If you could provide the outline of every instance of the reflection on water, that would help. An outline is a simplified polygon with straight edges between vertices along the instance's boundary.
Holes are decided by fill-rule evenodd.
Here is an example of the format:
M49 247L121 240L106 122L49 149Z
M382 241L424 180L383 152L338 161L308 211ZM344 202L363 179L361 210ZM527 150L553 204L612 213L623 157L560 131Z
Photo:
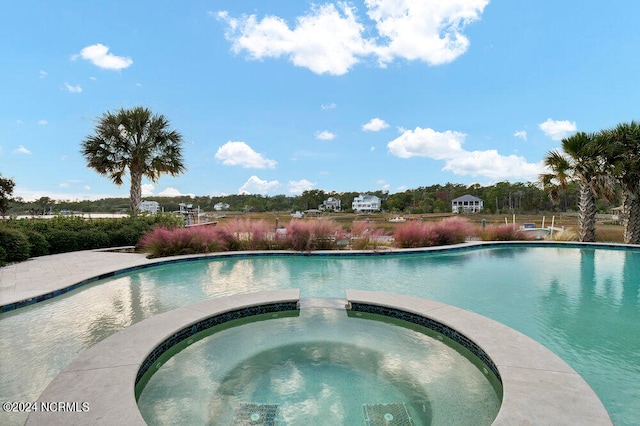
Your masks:
M2 349L0 399L11 401L31 401L36 399L52 379L82 351L121 328L159 313L202 300L233 294L280 288L300 288L302 297L343 297L346 288L388 291L430 299L468 309L511 326L539 341L561 356L587 380L604 402L616 424L634 424L640 413L640 310L640 251L584 248L507 248L474 249L443 254L355 257L311 257L307 256L243 258L188 262L151 268L95 284L61 297L0 315L0 345ZM25 417L2 413L0 424L22 424Z
M547 347L560 354L585 377L610 410L631 411L619 415L617 424L633 424L637 419L637 403L640 399L640 339L637 335L640 331L640 259L637 253L625 253L621 265L611 252L580 249L579 273L572 277L558 273L547 288L540 292L538 304L540 312L539 319L543 332L547 333ZM632 401L637 401L630 407L624 406ZM621 400L622 392L626 397Z

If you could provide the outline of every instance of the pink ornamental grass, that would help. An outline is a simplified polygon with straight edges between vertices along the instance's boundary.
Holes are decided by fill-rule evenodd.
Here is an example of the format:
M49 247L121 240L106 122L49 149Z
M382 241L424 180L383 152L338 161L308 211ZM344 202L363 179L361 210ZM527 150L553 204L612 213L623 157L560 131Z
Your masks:
M505 224L501 225L487 225L479 234L482 240L487 241L502 241L525 240L530 239L530 236L526 235L526 233L520 231L515 225L509 224Z
M141 238L139 245L146 252L150 253L150 257L159 257L175 255L204 253L216 251L223 251L226 249L221 242L216 228L204 227L175 228L171 229L163 227L156 227Z
M336 239L342 232L342 228L338 225L331 221L323 220L292 220L286 228L286 240L287 246L294 250L300 251L321 250L336 248Z
M378 239L384 235L384 230L372 226L370 222L366 221L354 221L350 231L350 245L352 249L360 250L371 249L376 249L378 244Z
M466 241L467 237L473 236L477 234L476 229L473 224L462 218L456 217L451 217L432 224L432 238L431 245L444 245L457 244Z
M398 226L394 234L394 239L397 246L404 248L414 248L427 246L429 241L431 240L431 230L426 223L417 221L407 221Z
M253 221L249 219L245 219L227 223L221 227L220 231L224 236L225 241L228 241L233 250L263 250L272 248L272 244L276 238L273 227L269 225L263 220Z
M476 235L476 232L473 225L464 219L453 217L437 222L428 222L408 221L397 227L394 237L397 246L404 248L412 248L454 244L464 242L468 236Z

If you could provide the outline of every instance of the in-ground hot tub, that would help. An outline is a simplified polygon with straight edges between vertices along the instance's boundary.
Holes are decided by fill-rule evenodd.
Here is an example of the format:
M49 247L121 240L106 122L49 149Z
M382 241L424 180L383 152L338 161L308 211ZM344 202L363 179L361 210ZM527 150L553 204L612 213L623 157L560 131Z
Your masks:
M345 311L346 300L329 299L303 300L299 316L293 317L271 313L214 327L193 336L168 351L155 362L138 386L138 405L145 420L149 425L178 423L201 424L374 424L432 425L443 424L474 425L491 424L499 410L502 392L499 380L491 369L465 347L442 334L425 327L380 315Z

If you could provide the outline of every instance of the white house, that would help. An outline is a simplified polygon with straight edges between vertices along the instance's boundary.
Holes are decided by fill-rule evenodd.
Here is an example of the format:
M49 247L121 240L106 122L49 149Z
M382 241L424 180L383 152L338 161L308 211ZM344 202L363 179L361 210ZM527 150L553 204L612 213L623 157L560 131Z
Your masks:
M333 197L329 197L328 199L324 201L322 205L318 206L320 210L325 210L340 211L341 209L341 200Z
M139 211L142 212L148 212L152 214L157 214L160 210L160 206L158 202L154 201L142 201L139 206Z
M457 213L475 213L481 211L483 208L483 200L474 196L467 194L452 200L452 212Z
M381 199L377 196L366 194L361 194L357 197L355 197L352 203L352 209L357 212L370 212L379 211L381 208Z
M215 211L229 210L230 206L228 203L218 202L213 207Z

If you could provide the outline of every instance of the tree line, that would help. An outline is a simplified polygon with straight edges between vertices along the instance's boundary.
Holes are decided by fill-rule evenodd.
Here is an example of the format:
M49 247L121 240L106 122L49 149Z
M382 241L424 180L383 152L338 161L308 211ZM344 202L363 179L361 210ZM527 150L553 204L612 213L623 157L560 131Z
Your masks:
M466 194L473 195L483 200L485 211L496 214L500 213L533 214L541 212L564 211L578 211L579 187L578 183L571 183L563 191L557 204L550 199L547 192L534 182L523 183L519 182L514 183L504 181L489 186L456 184L452 183L430 185L391 194L386 191L379 190L366 192L381 198L383 211L395 214L422 214L451 212L451 200ZM191 204L203 211L213 212L215 205L219 203L228 204L230 212L290 212L317 209L329 196L341 200L342 211L351 212L351 202L362 192L336 192L313 189L294 196L282 195L239 194L220 196L209 196L147 197L143 200L157 201L165 212L179 211L179 203ZM130 211L130 200L126 198L107 198L96 200L55 200L48 197L42 197L34 201L25 201L19 197L7 200L7 212L13 215L26 215L59 214L67 211L87 213L126 213ZM600 196L596 202L598 212L607 213L620 201L616 199L610 200Z

